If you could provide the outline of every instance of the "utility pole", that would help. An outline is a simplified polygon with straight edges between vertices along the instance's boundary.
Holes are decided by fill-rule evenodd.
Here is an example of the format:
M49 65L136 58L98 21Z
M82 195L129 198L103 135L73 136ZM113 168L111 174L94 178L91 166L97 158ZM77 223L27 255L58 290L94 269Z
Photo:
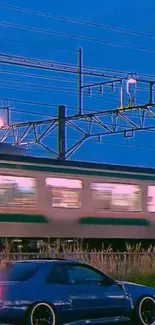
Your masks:
M10 124L10 111L8 103L8 101L5 106L5 107L7 113L7 117L6 115L7 122L6 120L8 127Z
M66 107L64 105L60 105L58 108L58 159L61 160L65 160L66 150L66 127L65 123L66 111Z
M83 50L80 48L78 51L78 113L80 116L83 112Z

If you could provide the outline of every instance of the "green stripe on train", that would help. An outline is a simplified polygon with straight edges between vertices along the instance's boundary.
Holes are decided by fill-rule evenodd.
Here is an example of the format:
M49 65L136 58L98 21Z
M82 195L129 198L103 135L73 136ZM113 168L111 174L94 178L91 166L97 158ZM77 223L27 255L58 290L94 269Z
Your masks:
M84 225L109 225L126 226L143 226L147 227L150 226L150 222L148 220L144 219L126 218L104 218L98 217L100 218L94 217L84 217L79 220L79 224Z
M48 219L41 215L31 215L15 214L0 214L0 223L10 222L13 223L30 223L43 224L48 223Z
M17 164L19 165L7 163L0 163L0 168L5 168L16 169L21 170L19 169L28 170L39 171L51 173L66 174L75 175L79 175L98 176L108 177L119 178L133 179L140 180L155 180L155 176L145 175L139 175L135 173L134 174L130 174L130 172L119 172L121 173L113 172L114 173L110 172L102 171L87 170L67 168L47 167L45 166L23 165L19 163Z

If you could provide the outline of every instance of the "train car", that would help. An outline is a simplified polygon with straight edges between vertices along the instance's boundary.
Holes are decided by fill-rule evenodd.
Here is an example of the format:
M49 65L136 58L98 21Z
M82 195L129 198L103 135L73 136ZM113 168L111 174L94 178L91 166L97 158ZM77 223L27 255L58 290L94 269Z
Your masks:
M155 170L153 169L109 165L68 161L61 161L43 158L37 158L25 156L5 154L0 154L0 237L30 237L41 238L45 237L56 238L106 238L119 239L123 238L136 239L154 239L155 233Z

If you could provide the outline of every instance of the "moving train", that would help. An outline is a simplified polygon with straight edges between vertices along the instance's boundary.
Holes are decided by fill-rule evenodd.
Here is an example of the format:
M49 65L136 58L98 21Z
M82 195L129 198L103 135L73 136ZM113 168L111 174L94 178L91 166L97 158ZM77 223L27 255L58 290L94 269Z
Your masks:
M84 238L119 239L123 238L130 239L155 239L155 170L153 169L89 163L70 161L61 161L44 158L38 158L15 154L8 154L0 152L0 237L14 237L57 238Z

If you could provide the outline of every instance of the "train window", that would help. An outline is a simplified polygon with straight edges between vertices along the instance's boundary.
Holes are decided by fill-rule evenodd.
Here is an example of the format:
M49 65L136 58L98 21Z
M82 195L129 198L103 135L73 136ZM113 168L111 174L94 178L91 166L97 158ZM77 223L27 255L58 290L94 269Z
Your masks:
M93 199L93 206L95 210L99 210L120 211L141 211L142 207L141 190L140 186L127 184L101 183L92 183L91 186L92 193Z
M52 203L52 207L57 208L80 208L81 204L81 201L80 197L82 186L82 181L80 180L71 179L59 178L46 178L46 185L49 191L50 191Z
M148 186L148 193L147 204L147 208L149 212L155 212L155 187L153 184L152 186Z
M7 207L16 207L14 208L20 207L18 208L25 207L29 207L36 206L37 204L36 181L34 178L26 177L10 176L4 175L0 175L0 208Z

